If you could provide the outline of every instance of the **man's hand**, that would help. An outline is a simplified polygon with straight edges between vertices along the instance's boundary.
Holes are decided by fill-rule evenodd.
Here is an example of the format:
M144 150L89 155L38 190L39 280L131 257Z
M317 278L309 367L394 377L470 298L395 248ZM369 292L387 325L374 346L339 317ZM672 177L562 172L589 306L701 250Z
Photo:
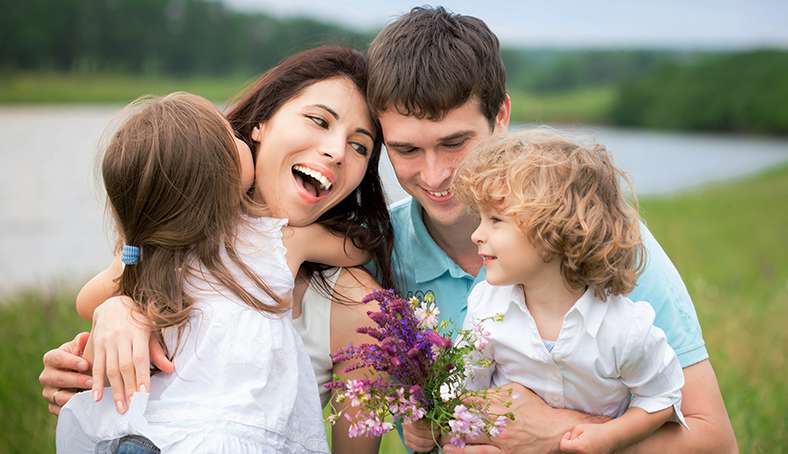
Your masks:
M473 440L463 449L448 445L444 446L444 453L449 454L526 454L559 452L559 444L562 436L577 424L587 422L605 422L607 418L587 415L570 410L556 409L549 406L537 395L522 385L511 383L497 389L501 396L496 402L511 401L511 407L507 408L497 403L490 406L490 411L501 414L513 412L515 419L507 423L500 435L491 440L485 435Z
M436 444L436 439L441 435L439 434L434 438L429 422L422 420L411 423L403 424L403 436L406 446L416 452L430 452Z
M39 381L42 386L42 395L48 402L48 411L54 415L58 415L61 408L75 393L92 387L92 382L89 363L81 357L88 339L89 334L84 332L76 335L74 339L65 343L58 348L48 351L43 358L44 368L39 377Z

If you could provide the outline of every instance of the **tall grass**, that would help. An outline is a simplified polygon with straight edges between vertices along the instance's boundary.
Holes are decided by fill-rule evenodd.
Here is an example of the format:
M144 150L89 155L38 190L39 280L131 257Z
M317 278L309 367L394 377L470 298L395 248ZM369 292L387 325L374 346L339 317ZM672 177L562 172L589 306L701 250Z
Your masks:
M741 451L747 453L766 453L783 452L788 444L786 417L788 413L788 389L786 385L788 345L788 252L788 167L782 167L758 176L669 197L643 199L640 210L650 228L679 268L690 290L704 331L704 335ZM55 418L46 413L46 403L41 397L37 377L41 369L41 357L45 351L73 337L76 332L87 329L88 324L78 319L73 308L73 291L23 291L0 302L0 420L4 422L0 435L0 453L52 453ZM403 453L395 434L384 439L381 453Z

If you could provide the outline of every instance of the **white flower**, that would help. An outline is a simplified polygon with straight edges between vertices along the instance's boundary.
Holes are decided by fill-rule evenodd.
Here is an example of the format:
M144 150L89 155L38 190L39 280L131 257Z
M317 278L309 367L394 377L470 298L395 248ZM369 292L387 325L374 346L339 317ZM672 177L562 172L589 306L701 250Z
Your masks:
M439 390L441 399L445 402L457 397L458 390L454 387L451 386L447 383L445 383L440 386Z
M414 313L419 323L419 328L434 329L437 325L440 312L437 306L433 303L422 302L415 310Z

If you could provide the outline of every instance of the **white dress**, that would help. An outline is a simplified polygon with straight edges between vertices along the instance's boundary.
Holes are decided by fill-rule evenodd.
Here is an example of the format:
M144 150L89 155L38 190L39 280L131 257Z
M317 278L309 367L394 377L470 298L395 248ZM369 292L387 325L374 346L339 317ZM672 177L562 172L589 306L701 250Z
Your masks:
M278 315L257 311L246 305L206 273L198 271L199 279L191 279L186 289L196 302L191 318L181 336L180 347L174 358L176 373L152 376L150 393L135 393L127 411L123 416L115 411L108 387L101 402L94 402L89 392L78 394L63 407L58 421L56 445L58 453L110 453L110 440L131 434L143 435L158 446L164 454L199 453L327 453L328 449L315 377L302 341L295 330L289 312ZM287 265L281 230L287 220L259 218L247 221L240 229L237 250L242 261L262 278L274 293L288 299L293 289L293 277ZM227 257L223 250L222 259L239 284L260 300L273 305L273 300L255 287ZM176 351L176 329L166 329L163 335L169 351Z
M315 277L311 281L304 294L301 305L301 315L292 321L296 330L302 339L306 350L310 358L318 386L318 390L322 406L326 405L330 396L329 389L322 386L332 380L333 372L333 361L330 356L331 336L331 314L332 300L321 292L316 285L319 280ZM341 268L333 268L323 272L329 288L333 290L341 273L346 271Z

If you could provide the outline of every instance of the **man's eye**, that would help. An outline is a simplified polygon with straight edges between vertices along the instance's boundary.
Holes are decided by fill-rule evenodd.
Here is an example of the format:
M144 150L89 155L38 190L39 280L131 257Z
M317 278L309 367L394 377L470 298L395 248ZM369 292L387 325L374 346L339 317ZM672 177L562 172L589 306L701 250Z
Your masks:
M308 118L316 124L322 128L328 128L328 122L322 118L318 116L315 116L307 115L307 119Z
M461 140L461 141L446 143L443 144L444 147L449 148L459 148L463 146L466 142L466 140Z
M418 149L415 147L393 147L394 151L398 152L397 153L405 155L415 153Z
M367 147L359 143L353 142L351 142L351 146L355 151L364 156L368 156L368 151Z

